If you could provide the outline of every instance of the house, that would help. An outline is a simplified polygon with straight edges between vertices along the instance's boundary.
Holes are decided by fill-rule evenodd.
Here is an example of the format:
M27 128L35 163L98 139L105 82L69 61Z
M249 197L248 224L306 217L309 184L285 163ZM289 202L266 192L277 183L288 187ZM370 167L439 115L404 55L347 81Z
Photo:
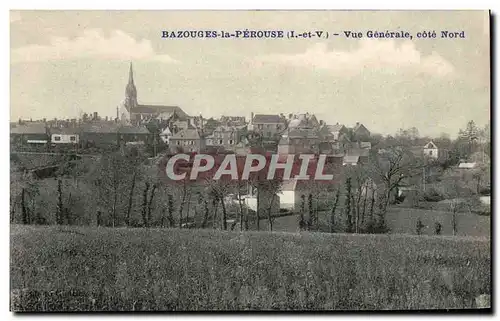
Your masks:
M219 121L222 125L229 126L246 126L246 118L243 116L221 116L219 120Z
M151 105L139 104L137 98L137 90L134 82L132 64L131 62L129 72L129 78L127 86L126 84L125 99L117 108L117 118L124 123L131 123L135 124L151 120L151 119L166 120L176 116L179 119L186 119L189 117L179 106Z
M348 130L344 125L340 124L338 122L334 125L327 125L327 127L332 136L334 142L339 140L341 135L343 134L347 134L348 132Z
M205 139L197 129L190 129L192 128L182 130L174 134L170 138L170 150L172 153L183 152L199 152L204 150L206 145L205 143Z
M314 114L304 113L306 114L298 114L294 115L290 114L289 117L288 127L289 129L298 128L306 128L319 129L320 125L320 122L319 122Z
M365 140L369 138L370 138L371 133L370 132L365 126L359 122L356 122L356 124L352 129L354 136L358 141Z
M361 149L366 149L370 150L372 148L371 143L372 142L361 142L360 141L359 146Z
M459 169L469 170L474 169L477 167L477 163L473 162L460 162L458 166Z
M349 156L347 155L343 157L343 165L351 165L353 166L358 165L359 160L360 156Z
M165 127L167 128L163 129L159 135L160 138L164 143L169 144L170 137L172 136L172 133L169 127Z
M270 140L274 139L277 135L281 135L284 130L286 126L286 121L282 115L260 114L254 115L252 112L251 117L251 121L248 126L248 130L253 131L257 133L266 140Z
M137 125L139 126L120 126L118 129L119 140L121 143L138 142L146 144L153 136L145 126Z
M27 123L17 124L13 127L10 128L10 133L11 143L14 145L34 145L46 144L50 139L49 130L44 122L25 122Z
M246 126L231 126L221 125L216 128L211 135L207 136L206 141L206 145L209 146L223 147L226 150L230 150L234 151L238 145L242 140L246 131Z
M296 154L305 153L314 154L319 151L319 137L316 130L309 128L288 128L281 138L278 144L278 154Z
M81 131L80 140L82 143L83 147L97 147L101 148L112 147L118 147L119 142L119 138L118 129L120 125L119 123L102 121L95 121L90 123L85 123L81 125Z
M429 141L423 148L423 153L424 157L437 160L438 159L446 159L448 155L447 150L439 148L433 141Z
M54 144L72 144L76 145L79 144L80 140L80 128L72 127L64 127L60 128L52 128L50 129L51 135L51 143Z

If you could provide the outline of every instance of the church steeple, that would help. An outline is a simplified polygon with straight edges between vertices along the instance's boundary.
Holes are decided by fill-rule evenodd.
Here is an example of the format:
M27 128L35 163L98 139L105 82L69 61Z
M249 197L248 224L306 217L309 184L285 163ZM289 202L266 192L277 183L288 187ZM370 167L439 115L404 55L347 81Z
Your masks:
M133 77L133 71L132 62L130 62L129 76L129 80L128 84L132 84L132 85L134 84Z
M129 78L125 93L125 106L129 112L131 108L135 107L138 105L137 100L137 91L134 82L133 78L133 74L132 61L130 64L129 74Z

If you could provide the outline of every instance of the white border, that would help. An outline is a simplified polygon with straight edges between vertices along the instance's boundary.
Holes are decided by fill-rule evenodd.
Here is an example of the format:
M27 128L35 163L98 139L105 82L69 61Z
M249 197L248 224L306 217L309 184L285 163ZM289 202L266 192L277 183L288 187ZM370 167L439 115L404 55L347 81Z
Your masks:
M57 0L59 1L16 1L2 1L2 11L1 38L3 42L1 71L3 108L1 108L1 118L4 123L0 137L0 147L4 154L1 160L3 167L0 180L4 186L1 200L3 219L1 238L1 244L3 257L2 264L2 282L3 286L0 292L1 320L14 318L13 314L9 312L9 227L9 185L9 159L8 161L9 136L7 123L10 118L9 105L9 85L10 81L9 68L9 54L10 50L9 29L9 9L132 9L222 9L226 10L239 9L365 9L419 10L474 9L478 10L492 9L497 15L495 32L491 35L498 41L498 29L500 10L499 0L483 1L479 0L469 1L454 0L450 1L422 0L413 2L393 1L358 1L352 0L341 3L328 1L310 0L301 2L288 0L282 3L276 1L262 0L225 2L220 0L204 1L191 1L183 0L176 3L150 0L132 1L113 1L91 0L76 2ZM306 318L331 317L324 315L312 316L298 315L297 317ZM351 316L335 315L334 318L357 318L366 316ZM261 318L292 317L291 315L277 316L279 315L267 316L262 315ZM492 91L500 94L498 80ZM58 318L57 314L41 317L47 319ZM439 319L446 316L425 316L429 319ZM121 319L123 315L118 316L106 315L112 319ZM222 316L202 316L209 319L216 319ZM495 148L498 152L500 143L496 139ZM495 231L498 231L499 218L495 222ZM496 295L495 305L498 310L498 296ZM375 318L387 318L389 315L380 315ZM493 123L498 124L498 112ZM498 213L498 206L495 201L495 214ZM498 257L498 248L495 246L495 257ZM71 315L71 317L78 317L89 318L89 316L83 316ZM495 50L495 57L498 62L498 50ZM498 277L498 264L496 264L495 273ZM493 199L497 199L498 193L497 188ZM58 317L67 317L65 314ZM458 314L451 317L460 317ZM176 317L174 314L168 317ZM243 316L231 316L238 318ZM494 132L498 132L495 127ZM393 316L398 318L403 316ZM417 316L407 318L417 318Z

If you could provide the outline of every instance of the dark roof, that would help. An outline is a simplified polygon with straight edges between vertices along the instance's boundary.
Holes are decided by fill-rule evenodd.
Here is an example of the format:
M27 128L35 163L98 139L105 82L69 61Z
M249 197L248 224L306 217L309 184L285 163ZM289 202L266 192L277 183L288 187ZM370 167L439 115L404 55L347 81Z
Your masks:
M49 130L51 134L61 134L66 135L79 134L81 130L81 128L79 127L64 127L58 128L60 127L53 127L55 128L50 128Z
M167 118L173 115L174 113L181 118L188 118L188 116L180 107L176 106L151 105L139 105L137 106L132 108L132 113L153 114L165 114L166 118Z
M118 131L118 124L114 123L106 122L96 122L92 123L84 124L82 126L82 132L89 133L117 133Z
M280 115L259 114L258 114L256 114L253 119L253 123L281 123L285 121L280 117Z
M344 125L340 124L336 123L338 124L332 125L327 125L327 126L331 133L332 132L336 132L340 131L343 127L345 127Z
M317 132L315 130L311 129L294 128L289 131L287 135L291 138L318 138Z
M353 148L347 151L347 153L348 156L360 156L365 157L369 156L370 151L369 149L359 148Z
M170 139L188 139L193 140L200 139L200 135L197 129L184 129L172 135Z
M122 126L118 128L118 132L121 134L150 134L149 130L144 126Z
M354 126L353 131L355 132L359 130L360 129L364 129L368 131L368 130L363 124L359 123L358 123Z
M46 134L47 132L45 123L30 123L28 124L22 125L18 125L10 129L10 133L13 134Z

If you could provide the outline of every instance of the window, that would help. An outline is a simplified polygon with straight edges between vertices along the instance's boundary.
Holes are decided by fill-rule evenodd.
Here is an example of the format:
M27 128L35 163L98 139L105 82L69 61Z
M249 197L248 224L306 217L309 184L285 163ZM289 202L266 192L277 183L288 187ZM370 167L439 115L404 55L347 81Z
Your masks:
M268 128L271 128L271 126L272 125L268 124L267 123L266 128L270 129Z
M257 127L259 129L263 129L264 124L263 126L263 124L258 124Z
M219 139L219 144L223 145L221 144L223 144L223 140L221 139Z
M267 132L267 137L272 137L272 133L271 132Z
M74 142L75 140L76 142L76 137L74 136L70 136L70 141Z
M431 155L432 157L433 152L431 149L429 152L430 157Z
M178 144L176 145L181 145L180 142L180 141L175 142Z
M229 141L230 146L231 145L235 142L231 139Z
M54 141L61 141L61 137L59 136L54 136Z

